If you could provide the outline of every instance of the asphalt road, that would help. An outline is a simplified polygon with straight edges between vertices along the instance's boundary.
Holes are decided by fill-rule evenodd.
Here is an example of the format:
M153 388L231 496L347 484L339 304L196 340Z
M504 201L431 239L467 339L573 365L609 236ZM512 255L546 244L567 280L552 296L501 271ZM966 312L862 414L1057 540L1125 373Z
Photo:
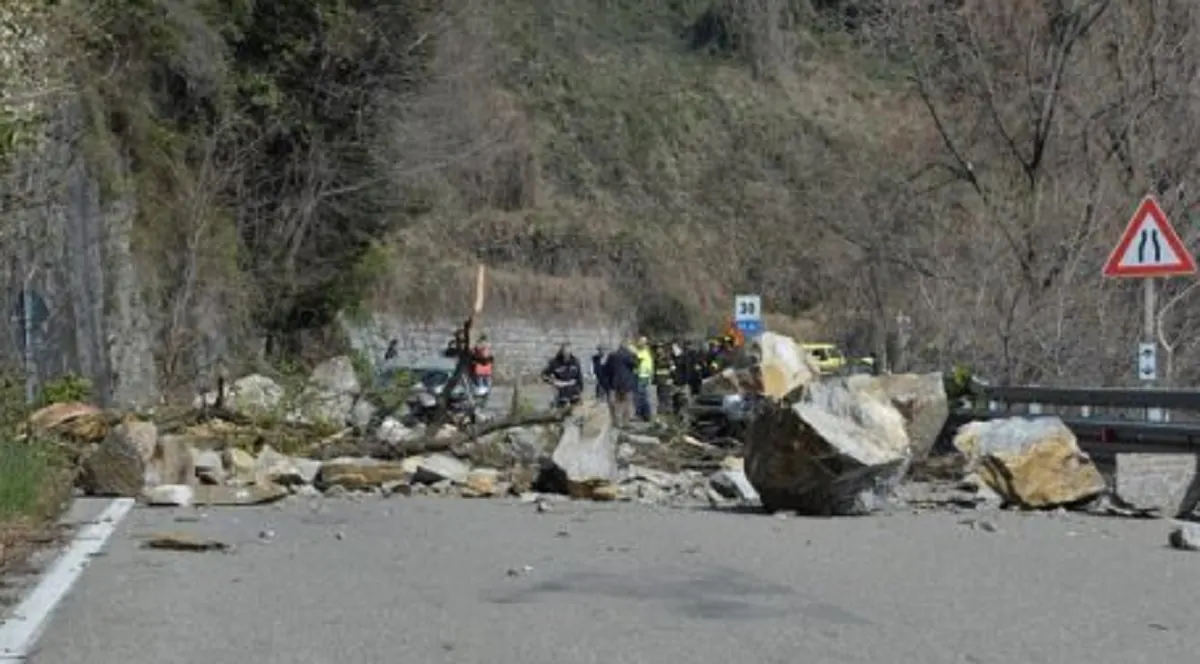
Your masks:
M1123 664L1192 661L1200 647L1194 619L1197 555L1164 548L1167 523L1068 516L991 514L986 528L960 523L966 515L908 515L833 520L662 509L632 505L557 502L548 513L514 502L396 498L351 500L295 499L277 506L204 512L137 508L125 521L102 557L96 558L54 617L31 661L41 664L174 664L249 662L257 664L480 663L564 664L585 663L869 662L891 664L1089 662ZM182 553L139 549L139 537L167 529L222 539L235 547L230 553Z

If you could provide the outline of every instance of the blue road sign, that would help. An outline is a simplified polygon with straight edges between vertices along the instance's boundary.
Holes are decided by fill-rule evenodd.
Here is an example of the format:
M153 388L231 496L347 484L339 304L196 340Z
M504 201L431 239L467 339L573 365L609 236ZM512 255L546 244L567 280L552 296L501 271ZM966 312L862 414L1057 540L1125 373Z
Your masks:
M757 336L763 332L763 325L761 319L744 319L735 321L737 326L745 335L752 336Z
M734 308L734 320L737 327L744 335L752 337L760 335L763 331L761 304L761 296L754 294L735 295Z

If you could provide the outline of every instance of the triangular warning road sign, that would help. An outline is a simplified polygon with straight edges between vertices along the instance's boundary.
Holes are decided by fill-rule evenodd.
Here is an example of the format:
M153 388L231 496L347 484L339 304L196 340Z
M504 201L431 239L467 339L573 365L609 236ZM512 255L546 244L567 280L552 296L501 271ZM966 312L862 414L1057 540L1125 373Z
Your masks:
M1147 196L1141 203L1125 230L1120 241L1110 255L1103 271L1105 277L1154 277L1188 275L1197 273L1197 263L1169 221L1154 196Z

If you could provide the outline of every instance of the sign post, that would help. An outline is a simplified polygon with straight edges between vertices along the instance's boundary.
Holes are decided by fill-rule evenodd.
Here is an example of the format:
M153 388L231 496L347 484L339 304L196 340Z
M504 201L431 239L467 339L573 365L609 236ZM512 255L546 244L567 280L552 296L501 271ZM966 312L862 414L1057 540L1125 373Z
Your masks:
M756 294L735 295L734 302L734 321L739 330L748 338L758 337L763 331L761 301L761 296Z
M1143 280L1143 340L1138 344L1135 365L1138 376L1145 387L1152 387L1157 379L1157 349L1156 330L1157 296L1155 278L1194 275L1197 271L1197 263L1153 196L1147 196L1141 203L1130 220L1120 240L1109 256L1103 271L1105 278L1139 278ZM1147 411L1147 417L1153 421L1162 420L1162 414L1156 408Z

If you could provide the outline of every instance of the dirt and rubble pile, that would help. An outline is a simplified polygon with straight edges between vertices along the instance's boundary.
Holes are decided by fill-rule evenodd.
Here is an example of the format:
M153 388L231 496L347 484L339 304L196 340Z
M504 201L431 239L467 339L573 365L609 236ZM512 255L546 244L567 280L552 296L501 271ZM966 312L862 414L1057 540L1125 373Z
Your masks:
M906 491L896 492L914 462L924 468L948 420L951 408L941 373L817 377L807 361L796 362L794 351L803 352L799 342L777 335L765 335L760 365L728 371L712 380L706 389L719 392L754 392L763 398L745 436L745 474L766 508L822 515L863 514L900 500L916 504L949 503L962 506L1004 504L1035 509L1086 504L1105 493L1105 482L1064 423L1054 418L1014 418L966 424L953 439L961 461L952 477L923 479Z
M393 415L376 416L358 384L347 376L348 363L336 359L322 363L294 401L270 378L255 374L234 381L222 391L199 395L190 410L138 415L106 412L87 404L56 404L36 412L31 419L35 435L56 438L72 451L78 466L77 486L86 494L137 497L151 505L245 505L267 503L295 495L337 495L363 492L390 495L444 495L477 498L527 495L536 490L595 500L625 500L671 504L752 504L756 499L735 457L726 458L724 451L669 430L636 433L617 430L605 405L586 403L569 414L537 413L480 424L464 431L449 425L428 428Z
M378 409L347 374L348 362L335 359L322 364L294 399L270 378L255 374L235 380L223 393L198 396L194 409L146 414L108 413L87 404L56 404L36 412L29 421L34 435L58 439L78 463L78 487L87 494L137 497L154 505L245 505L276 501L292 495L371 493L386 495L442 495L474 498L559 493L581 499L635 501L666 505L755 506L825 515L863 514L887 506L977 508L1007 505L1032 508L1082 504L1103 494L1103 480L1060 421L1014 419L975 423L962 427L954 441L958 451L950 457L928 457L944 426L949 408L940 373L819 378L794 340L770 334L759 365L735 370L705 388L754 391L765 396L747 432L743 457L736 450L702 442L666 425L618 430L605 406L587 402L570 413L533 413L465 426L426 427Z

